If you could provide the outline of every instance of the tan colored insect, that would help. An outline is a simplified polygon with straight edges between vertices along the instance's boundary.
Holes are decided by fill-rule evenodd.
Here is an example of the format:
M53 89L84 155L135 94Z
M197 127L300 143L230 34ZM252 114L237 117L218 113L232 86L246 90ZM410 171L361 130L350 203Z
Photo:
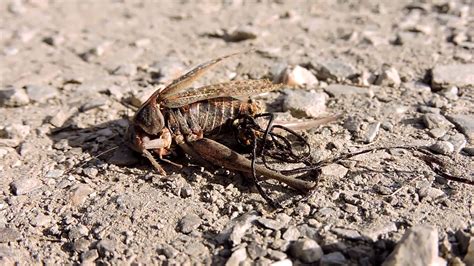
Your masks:
M133 149L143 154L162 175L166 173L150 152L157 154L160 160L168 163L175 164L163 157L169 154L174 143L195 159L201 160L232 170L236 170L247 173L252 171L250 160L224 145L212 140L212 136L217 135L228 122L243 114L254 115L262 111L257 104L237 99L261 93L279 89L282 85L273 84L268 80L238 80L195 88L190 87L191 83L201 76L207 70L221 61L236 54L232 54L211 60L198 66L175 80L163 90L155 92L139 109L134 116L127 132L128 141ZM292 178L258 165L255 171L265 179L274 179L284 183L299 191L306 192L314 187L314 183Z

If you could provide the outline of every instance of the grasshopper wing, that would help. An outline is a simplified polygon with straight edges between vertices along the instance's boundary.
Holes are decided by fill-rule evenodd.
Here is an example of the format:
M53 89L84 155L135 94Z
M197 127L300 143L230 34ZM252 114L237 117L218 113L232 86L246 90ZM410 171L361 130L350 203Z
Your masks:
M192 83L203 75L209 69L223 60L241 53L235 53L216 58L209 61L199 65L191 70L185 74L176 79L164 89L160 91L155 92L154 96L157 96L159 100L167 98L176 94L178 94L186 90Z
M265 92L281 89L282 84L274 84L268 80L238 80L228 82L209 85L190 90L188 90L162 98L160 103L165 106L171 108L176 108L196 102L220 97L227 97L238 98L245 97Z

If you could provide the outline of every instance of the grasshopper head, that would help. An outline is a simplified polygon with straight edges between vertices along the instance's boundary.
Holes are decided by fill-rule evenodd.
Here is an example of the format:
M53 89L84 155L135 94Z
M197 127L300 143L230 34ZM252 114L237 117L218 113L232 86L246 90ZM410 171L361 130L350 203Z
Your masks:
M157 135L162 131L165 126L165 122L163 114L161 113L159 104L156 103L156 100L150 98L150 101L146 103L138 110L133 119L133 125L139 127L146 133L150 135Z

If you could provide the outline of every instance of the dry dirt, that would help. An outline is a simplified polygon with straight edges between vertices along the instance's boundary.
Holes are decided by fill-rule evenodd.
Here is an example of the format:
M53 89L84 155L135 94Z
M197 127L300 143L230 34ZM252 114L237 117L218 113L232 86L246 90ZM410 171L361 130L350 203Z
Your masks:
M306 260L291 246L298 239L314 239L326 254L336 252L343 255L342 265L379 265L386 259L407 228L419 224L433 225L439 233L439 254L451 263L460 263L466 253L462 236L474 235L474 188L467 184L448 180L436 174L409 151L375 152L324 168L314 195L284 209L272 210L244 177L221 169L204 169L185 158L177 158L186 167L179 169L167 165L168 177L159 176L145 159L125 148L123 136L135 104L185 69L221 55L251 49L255 51L234 58L209 72L200 84L236 78L243 79L273 78L285 65L301 65L318 77L320 83L297 90L327 92L326 114L341 114L342 118L333 123L305 132L317 160L367 148L409 145L424 147L441 140L456 151L436 156L448 162L447 171L472 182L474 165L472 161L474 98L473 81L452 81L455 85L439 91L431 82L430 70L438 66L455 64L473 64L473 6L466 1L198 1L77 1L18 0L0 2L0 65L2 90L12 85L20 95L19 103L0 106L1 151L0 174L0 257L2 263L39 264L75 264L82 263L119 264L223 264L232 256L246 265L257 262L264 266L283 259L282 265L300 264ZM234 244L222 232L231 220L246 213L254 216L245 235ZM437 121L433 128L427 128L426 113L444 116L463 114L470 118L461 126ZM274 112L283 112L282 103L288 95L281 92L273 92L261 97ZM371 79L384 72L384 64L393 67L401 79L399 84L392 84L388 78L380 84ZM333 84L362 85L363 92L331 94L327 88ZM325 64L334 66L329 77L320 69ZM375 127L376 139L368 140L371 128ZM122 148L100 155L104 151L118 146ZM237 27L242 33L232 35Z

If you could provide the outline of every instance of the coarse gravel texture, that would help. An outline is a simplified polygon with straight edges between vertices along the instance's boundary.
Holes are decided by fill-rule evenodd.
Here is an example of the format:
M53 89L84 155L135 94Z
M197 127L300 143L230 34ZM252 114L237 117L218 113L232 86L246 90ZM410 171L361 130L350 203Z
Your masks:
M304 264L337 265L402 265L407 256L415 256L420 263L468 265L474 261L474 188L468 184L449 180L435 173L407 149L374 152L322 168L315 192L305 199L273 183L265 186L272 197L294 199L287 208L273 210L244 176L220 168L206 169L183 156L173 159L185 166L181 169L165 164L168 176L158 175L146 159L126 148L124 137L129 117L149 95L194 65L236 51L251 51L228 60L205 75L195 86L233 79L269 79L291 83L293 92L274 91L257 97L284 120L311 119L319 109L322 116L339 114L339 120L302 133L312 146L314 160L320 160L373 147L409 146L426 147L447 163L444 170L468 182L473 182L474 114L474 7L469 0L437 1L270 1L215 0L203 1L85 1L5 0L0 5L0 264L155 264L178 265L191 263L221 265L300 265ZM316 108L304 97L318 96Z

